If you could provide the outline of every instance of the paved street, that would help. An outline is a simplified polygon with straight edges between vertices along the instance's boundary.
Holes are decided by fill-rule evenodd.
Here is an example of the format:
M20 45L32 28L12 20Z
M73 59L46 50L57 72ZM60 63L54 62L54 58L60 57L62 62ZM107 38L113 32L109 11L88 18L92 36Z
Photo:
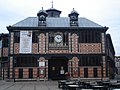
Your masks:
M61 90L59 89L58 89L57 85L57 81L38 81L34 82L36 81L28 82L17 82L13 83L15 82L10 82L0 81L0 90Z

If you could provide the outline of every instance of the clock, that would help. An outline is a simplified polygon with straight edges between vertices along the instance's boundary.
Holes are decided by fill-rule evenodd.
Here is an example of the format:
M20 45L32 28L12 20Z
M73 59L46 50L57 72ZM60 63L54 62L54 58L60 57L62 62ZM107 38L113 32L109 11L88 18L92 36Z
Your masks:
M61 35L56 35L54 38L54 40L58 43L62 42L63 39Z

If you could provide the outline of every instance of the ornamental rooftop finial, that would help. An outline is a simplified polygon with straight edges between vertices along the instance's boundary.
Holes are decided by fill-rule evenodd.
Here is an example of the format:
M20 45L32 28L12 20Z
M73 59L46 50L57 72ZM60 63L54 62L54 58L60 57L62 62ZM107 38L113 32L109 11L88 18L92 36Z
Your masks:
M74 12L74 7L73 10Z
M52 2L52 9L53 7L53 0L52 0L51 4Z

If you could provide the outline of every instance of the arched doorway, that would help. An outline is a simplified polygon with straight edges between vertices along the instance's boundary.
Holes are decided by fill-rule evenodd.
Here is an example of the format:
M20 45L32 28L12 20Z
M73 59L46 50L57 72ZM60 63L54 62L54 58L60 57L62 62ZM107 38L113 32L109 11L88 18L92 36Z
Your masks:
M48 61L48 78L52 80L57 80L66 79L65 74L66 71L67 73L68 69L68 59L65 57L51 57Z

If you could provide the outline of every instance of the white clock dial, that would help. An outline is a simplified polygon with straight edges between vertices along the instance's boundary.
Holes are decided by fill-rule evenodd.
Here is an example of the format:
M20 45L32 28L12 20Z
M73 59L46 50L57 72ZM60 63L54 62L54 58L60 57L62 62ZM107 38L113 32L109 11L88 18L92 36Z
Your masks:
M57 43L60 43L62 40L63 39L61 35L56 35L54 39Z

